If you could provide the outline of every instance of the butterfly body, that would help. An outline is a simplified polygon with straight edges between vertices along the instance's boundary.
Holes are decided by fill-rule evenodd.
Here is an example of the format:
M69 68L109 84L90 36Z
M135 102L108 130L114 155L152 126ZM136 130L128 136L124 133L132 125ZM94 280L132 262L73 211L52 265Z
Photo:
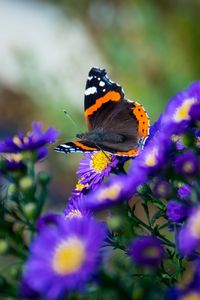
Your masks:
M85 102L84 106L86 123L88 128L88 132L79 134L76 135L80 140L62 144L56 147L56 151L65 153L98 151L102 150L120 156L136 156L143 147L146 139L149 133L149 119L147 114L143 107L139 103L128 100L124 98L124 93L121 87L116 83L110 80L107 75L105 70L100 68L92 68L89 73L88 79L86 84L85 97Z

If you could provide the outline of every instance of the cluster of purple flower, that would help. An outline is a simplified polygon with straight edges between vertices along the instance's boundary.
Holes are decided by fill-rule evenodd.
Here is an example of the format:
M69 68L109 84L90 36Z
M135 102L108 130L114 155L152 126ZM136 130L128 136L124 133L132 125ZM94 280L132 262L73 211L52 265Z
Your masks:
M200 299L199 263L200 229L200 189L199 185L200 165L199 131L200 113L200 83L194 83L188 88L171 99L165 111L151 128L149 137L144 149L131 163L127 175L123 168L125 160L102 151L87 154L81 161L78 171L78 183L73 191L63 215L47 215L37 220L37 234L30 247L30 254L25 266L21 286L21 297L28 298L36 294L47 299L59 299L71 292L85 293L88 282L92 282L101 267L99 261L105 254L105 247L120 248L131 261L130 269L138 266L157 271L162 283L173 286L182 274L184 268L189 269L189 260L193 261L192 265L193 271L186 285L182 283L170 289L167 293L168 299L184 300L189 299ZM16 168L18 162L23 163L28 153L34 155L35 161L46 154L45 144L54 141L57 135L56 130L50 129L42 133L40 124L34 124L32 133L25 136L19 132L18 136L0 143L0 152L8 155L13 154L18 156L10 158L6 155L7 171ZM148 221L142 219L133 212L136 204L135 196L142 202ZM179 269L171 273L166 271L164 265L164 261L174 260L178 261ZM96 213L109 208L109 212L104 219L113 221L104 222L95 220ZM156 210L152 218L148 207L155 204ZM125 225L121 229L122 219ZM126 238L118 238L124 234ZM183 259L186 266L182 266ZM165 233L160 233L163 228ZM169 239L173 234L173 240Z

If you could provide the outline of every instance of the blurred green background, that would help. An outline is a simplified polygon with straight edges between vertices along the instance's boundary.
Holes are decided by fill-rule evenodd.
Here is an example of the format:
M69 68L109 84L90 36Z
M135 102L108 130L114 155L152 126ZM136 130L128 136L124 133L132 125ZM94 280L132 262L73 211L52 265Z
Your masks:
M54 1L0 0L0 110L1 114L0 123L0 137L4 138L8 134L15 134L17 129L30 130L32 120L42 120L46 128L53 125L62 132L58 143L72 140L78 131L63 113L63 109L67 110L82 132L85 128L83 113L84 87L89 69L93 66L100 66L106 68L111 79L122 85L128 98L139 102L144 105L150 117L152 123L157 119L169 98L192 82L200 78L200 1L196 0L168 0L152 1L92 0L60 0ZM46 168L52 175L51 196L48 205L57 210L62 209L76 182L75 172L81 157L80 153L66 156L53 152L53 147L49 147L50 157L43 162L38 164L38 170Z

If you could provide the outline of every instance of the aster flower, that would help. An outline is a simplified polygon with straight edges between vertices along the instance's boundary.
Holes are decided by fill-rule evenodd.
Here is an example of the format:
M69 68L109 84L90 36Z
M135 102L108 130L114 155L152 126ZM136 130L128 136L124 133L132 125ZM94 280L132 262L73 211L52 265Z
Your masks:
M150 266L155 267L159 265L163 258L164 254L164 249L161 243L156 237L152 236L140 236L135 239L131 244L128 250L128 254L133 260L136 264L144 266Z
M25 135L21 132L18 133L18 135L13 137L14 138L9 137L5 139L6 140L0 142L0 153L6 153L6 155L16 153L21 154L25 152L35 152L36 154L36 158L38 159L42 158L47 155L47 150L44 145L54 142L59 134L59 132L53 128L51 128L51 127L44 132L42 132L42 123L38 122L33 122L32 125L32 132L28 133Z
M185 132L191 123L192 118L191 117L190 112L193 106L200 102L200 82L198 82L191 85L186 89L179 93L174 97L170 100L162 119L162 123L161 125L163 130L169 134L181 134Z
M177 223L181 222L185 220L188 214L188 207L185 205L174 200L170 200L167 204L167 211L166 213L169 220L173 222Z
M84 218L76 218L65 220L61 216L54 225L43 227L38 236L32 244L30 250L30 256L25 266L24 275L24 279L28 285L46 299L57 299L62 296L67 292L71 290L80 290L96 270L99 256L99 251L105 236L105 229L103 223L98 223L92 219Z
M128 201L132 195L136 192L137 187L144 182L146 178L144 174L144 178L141 172L141 175L133 178L128 176L121 175L116 178L112 178L109 182L105 184L94 192L88 194L86 199L85 200L83 205L87 208L95 211L96 210L101 210L117 204L120 202L124 201Z
M154 187L153 191L156 197L161 198L168 198L170 195L172 191L170 183L164 179L158 179L155 184Z
M135 158L130 169L130 173L133 172L136 167L139 171L141 169L145 171L147 175L151 175L155 173L160 169L162 169L164 165L166 165L168 151L170 150L171 145L171 141L165 133L161 132L156 134L153 138L140 154L140 155Z
M3 157L1 158L0 159L0 172L3 173L7 172L8 171L12 172L15 171L22 171L26 169L26 167L22 160L22 155L20 154L6 154L1 156Z
M91 217L93 213L92 212L90 209L88 209L85 207L86 197L84 194L80 194L79 196L74 197L70 197L69 201L67 204L66 209L65 207L64 214L66 219L68 218L70 219L75 217L80 218L87 217Z
M106 152L106 153L102 151L98 151L98 152L87 153L85 154L85 158L80 161L80 164L77 173L80 180L81 178L81 183L84 184L89 184L88 188L90 188L94 189L103 181L106 176L108 176L111 171L116 167L118 163L118 158L117 160L116 156L110 154Z
M200 121L200 100L198 103L192 106L189 113L192 119L196 121Z
M195 208L191 211L186 224L180 231L178 236L178 240L179 250L182 255L190 255L200 244L200 207L196 207L198 208Z
M176 171L178 174L182 174L184 176L195 176L199 171L199 162L198 157L195 152L191 150L187 150L182 154L177 157L175 161L175 167Z
M178 195L180 198L181 199L186 199L191 195L192 191L189 185L185 184L184 184L180 187L179 187L178 191Z

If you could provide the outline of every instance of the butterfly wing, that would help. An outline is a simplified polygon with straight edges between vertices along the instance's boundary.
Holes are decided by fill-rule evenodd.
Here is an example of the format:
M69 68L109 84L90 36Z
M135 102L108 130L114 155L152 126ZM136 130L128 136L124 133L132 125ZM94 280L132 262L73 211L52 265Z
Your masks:
M91 152L99 150L98 148L94 147L94 145L89 142L81 141L75 141L71 142L65 143L59 145L55 148L53 149L57 152L63 153L66 154L76 152Z
M149 119L146 112L142 106L136 102L124 99L124 93L122 87L109 79L104 69L92 68L89 73L86 85L85 98L85 116L88 128L91 131L98 131L116 133L123 136L127 139L121 143L116 143L112 141L105 141L100 144L98 143L99 148L117 155L133 156L137 155L139 150L143 147L145 140L149 133Z
M101 114L99 110L104 106L104 111L106 108L106 104L112 104L108 106L110 106L115 104L121 101L124 97L124 93L121 87L116 83L110 80L107 75L105 69L99 68L92 68L89 73L86 84L85 92L84 111L87 125L89 130L95 129L95 124L93 123L94 117L97 113L99 115ZM109 111L106 112L109 114Z

